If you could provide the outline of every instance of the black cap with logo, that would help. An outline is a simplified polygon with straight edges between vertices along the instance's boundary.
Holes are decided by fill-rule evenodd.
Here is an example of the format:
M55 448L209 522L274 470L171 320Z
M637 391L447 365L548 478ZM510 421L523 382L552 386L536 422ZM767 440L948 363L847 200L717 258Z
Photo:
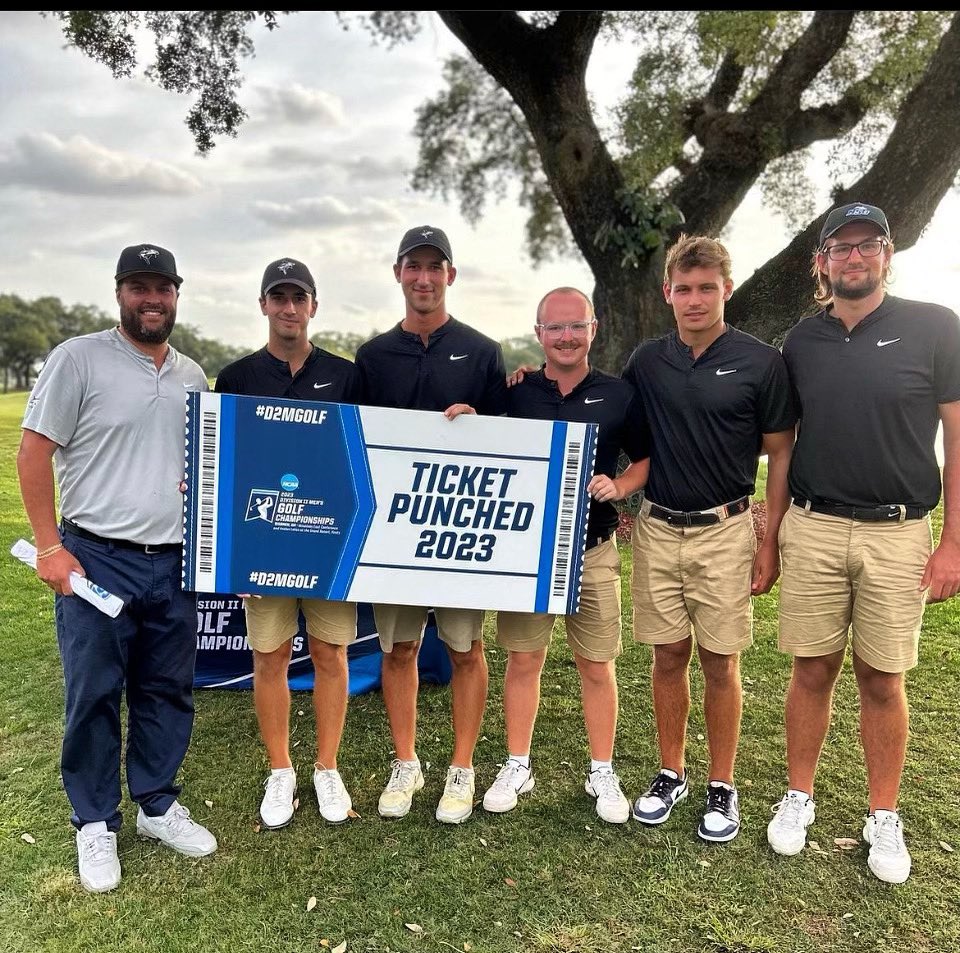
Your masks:
M423 246L430 246L439 250L452 265L452 253L449 240L443 230L430 226L421 226L410 229L406 232L401 240L397 255L398 262L409 252L415 248Z
M885 213L878 207L861 203L853 203L833 209L827 217L820 234L819 246L823 246L824 241L845 225L857 222L870 222L878 226L886 237L890 239L890 231Z
M271 263L266 267L261 284L261 297L265 296L272 288L282 284L291 284L296 286L316 297L316 286L313 278L307 266L301 262L291 258L281 258Z
M177 273L175 259L171 252L157 245L139 244L125 247L119 257L115 278L117 282L136 274L156 274L170 279L178 288L183 280Z

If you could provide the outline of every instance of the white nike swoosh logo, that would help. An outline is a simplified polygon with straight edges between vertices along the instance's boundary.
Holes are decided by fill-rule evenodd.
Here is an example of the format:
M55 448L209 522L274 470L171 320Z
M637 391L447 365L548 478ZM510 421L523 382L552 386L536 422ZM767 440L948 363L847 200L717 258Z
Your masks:
M882 347L899 342L902 339L898 337L899 338L889 340L885 340L881 339L876 342L876 347Z
M319 384L315 383L313 386L314 389L319 389L327 387L332 385L333 382L328 382L323 384Z
M601 402L605 399L601 398L595 398L593 399L589 398L585 398L584 401L585 404L590 404L598 402Z
M730 369L726 370L718 369L716 372L716 376L723 376L737 372L737 369Z
M467 358L470 354L461 354L459 355L450 355L449 360L454 361L458 361Z

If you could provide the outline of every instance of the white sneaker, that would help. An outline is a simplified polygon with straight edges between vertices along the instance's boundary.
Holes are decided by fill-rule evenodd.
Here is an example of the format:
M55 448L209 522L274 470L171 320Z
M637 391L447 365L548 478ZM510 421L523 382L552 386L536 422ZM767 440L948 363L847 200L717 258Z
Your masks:
M788 793L773 809L775 816L768 825L767 832L768 843L775 853L786 856L792 856L801 852L806 844L806 831L815 819L815 802L801 793Z
M295 771L292 767L273 771L264 783L265 791L260 807L260 816L264 827L268 829L276 829L284 827L290 823L294 814L297 783Z
M341 776L337 770L315 768L313 780L321 816L329 823L338 824L346 821L352 808L352 800L343 783Z
M405 761L395 759L391 765L391 776L379 799L378 810L381 817L398 818L405 816L410 810L414 793L424 787L424 780L419 760Z
M868 866L877 878L887 883L898 884L903 883L908 879L911 869L911 857L905 844L901 820L897 812L887 811L878 811L867 817L863 831L863 838L870 846L868 857Z
M596 810L599 817L609 823L624 824L630 819L630 805L621 788L621 782L616 773L611 770L600 770L589 773L585 785L585 792L596 799Z
M516 808L518 801L518 796L531 791L536 784L531 769L512 759L508 759L503 765L495 780L485 793L483 800L483 806L486 811L494 813L504 813Z
M121 867L118 859L116 833L107 830L106 822L101 821L87 824L77 831L76 836L80 882L84 889L91 892L106 892L114 889L119 885L121 877Z
M436 810L436 819L443 823L458 824L468 819L472 815L475 790L475 773L472 769L450 766L447 773L444 791Z
M153 817L146 815L141 807L138 813L136 825L137 833L142 837L155 839L181 853L190 856L203 856L211 854L217 849L217 841L210 831L192 820L188 809L175 800L164 815Z

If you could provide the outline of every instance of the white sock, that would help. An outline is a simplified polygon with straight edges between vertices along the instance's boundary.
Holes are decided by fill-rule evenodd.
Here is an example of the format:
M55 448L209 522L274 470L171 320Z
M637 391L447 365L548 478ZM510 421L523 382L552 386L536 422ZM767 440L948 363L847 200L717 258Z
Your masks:
M528 755L524 756L512 754L508 754L508 760L516 762L529 771L530 767L530 756Z
M277 768L271 769L271 775L275 776L289 772L293 772L295 768L291 767L286 767L284 768Z
M882 821L884 818L889 816L898 819L899 816L897 812L884 809L877 809L872 813L878 822Z
M811 795L798 789L789 789L787 793L787 797L794 797L804 801L812 799Z
M606 771L613 772L612 761L599 761L595 759L592 759L590 773L594 773L598 771Z

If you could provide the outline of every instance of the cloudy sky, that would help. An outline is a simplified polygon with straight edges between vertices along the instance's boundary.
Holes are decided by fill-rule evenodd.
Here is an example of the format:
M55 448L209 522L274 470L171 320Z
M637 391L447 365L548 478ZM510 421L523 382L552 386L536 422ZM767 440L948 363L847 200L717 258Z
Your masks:
M408 226L430 223L448 231L460 274L447 299L451 312L499 339L530 332L536 301L552 286L571 283L592 290L588 269L576 258L533 269L522 247L523 215L511 201L492 206L475 229L462 220L455 204L413 190L407 182L417 151L411 132L416 107L439 87L443 58L462 48L435 18L415 42L392 49L374 45L358 26L344 33L330 13L303 13L282 19L279 30L256 32L256 58L246 62L242 102L250 117L236 139L221 140L208 158L199 158L183 121L190 101L136 78L115 81L106 68L67 48L57 24L30 12L0 13L0 290L30 298L51 294L66 302L95 305L114 314L113 269L121 247L144 240L173 249L184 278L179 316L209 336L252 349L264 343L265 326L256 301L264 265L281 255L301 258L313 269L322 302L313 328L362 332L387 328L402 316L401 298L390 271L399 238ZM949 195L917 247L897 255L895 293L938 301L960 311L960 265L955 254L960 198ZM734 279L741 282L789 237L784 225L751 194L725 233L734 259ZM596 61L588 80L597 101L611 104L630 69L630 56L610 47Z

